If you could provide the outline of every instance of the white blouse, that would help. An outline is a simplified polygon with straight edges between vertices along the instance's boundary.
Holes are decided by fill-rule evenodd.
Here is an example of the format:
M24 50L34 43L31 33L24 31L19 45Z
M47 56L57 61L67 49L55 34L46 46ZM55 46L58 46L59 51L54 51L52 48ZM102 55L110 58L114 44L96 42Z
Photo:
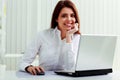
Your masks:
M48 29L40 32L37 36L28 47L25 52L24 56L23 56L21 61L20 62L19 69L23 71L25 71L25 67L26 67L31 64L34 60L37 54L38 56L39 54L39 65L45 69L43 70L51 70L66 69L70 69L74 68L76 61L78 48L80 36L81 35L77 34L73 35L72 40L72 42L70 43L66 43L66 39L61 40L61 32L56 28L54 29Z

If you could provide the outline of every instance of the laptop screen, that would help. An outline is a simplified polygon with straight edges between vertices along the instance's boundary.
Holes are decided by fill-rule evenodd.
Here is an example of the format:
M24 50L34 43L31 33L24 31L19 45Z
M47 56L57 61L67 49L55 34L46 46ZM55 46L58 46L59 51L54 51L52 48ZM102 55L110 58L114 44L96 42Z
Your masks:
M76 65L76 69L77 71L82 70L90 70L103 69L112 68L113 62L114 54L116 43L116 41L117 37L115 36L105 36L97 35L99 36L93 35L81 35L79 46L78 55Z

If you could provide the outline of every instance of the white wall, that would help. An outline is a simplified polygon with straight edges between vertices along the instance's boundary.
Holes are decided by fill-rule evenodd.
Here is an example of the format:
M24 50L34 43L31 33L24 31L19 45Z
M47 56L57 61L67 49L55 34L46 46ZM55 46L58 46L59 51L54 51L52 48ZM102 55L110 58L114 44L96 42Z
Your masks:
M4 60L6 65L7 65L7 69L16 69L17 65L16 63L18 62L18 58L22 57L20 56L22 55L18 55L25 51L26 46L30 41L34 34L35 35L37 31L37 0L6 0L7 4L6 2L7 8L6 21L6 25L4 31L6 32L5 39L1 41L5 41L4 47L5 49L5 56ZM11 63L11 67L10 65ZM10 55L12 56L9 56Z
M7 7L7 17L6 36L6 53L22 53L20 52L24 51L25 47L30 41L34 34L38 31L43 30L50 27L50 23L52 12L58 0L18 0L16 1L12 0L8 0ZM120 14L120 0L72 0L76 5L79 11L80 18L81 22L81 33L84 34L96 34L115 35L120 35ZM119 48L120 42L120 36L117 43L117 44L115 56L115 61L114 65L115 69L116 69L120 70L120 58L119 60L120 52Z
M6 48L5 46L6 50L6 53L15 53L13 54L24 52L24 50L26 46L26 44L28 44L31 38L31 36L32 36L36 33L37 27L37 0L8 0L7 3L7 16L6 21L7 19L6 24Z
M38 0L38 31L45 30L43 29L50 28L50 24L52 13L53 10L55 6L58 1L59 0Z

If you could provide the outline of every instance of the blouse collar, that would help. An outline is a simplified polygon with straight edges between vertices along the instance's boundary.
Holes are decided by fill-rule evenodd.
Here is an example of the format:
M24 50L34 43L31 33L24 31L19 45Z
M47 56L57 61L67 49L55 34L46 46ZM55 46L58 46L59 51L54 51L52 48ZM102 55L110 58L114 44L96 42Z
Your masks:
M60 35L61 33L61 32L58 28L56 25L55 32L56 33Z

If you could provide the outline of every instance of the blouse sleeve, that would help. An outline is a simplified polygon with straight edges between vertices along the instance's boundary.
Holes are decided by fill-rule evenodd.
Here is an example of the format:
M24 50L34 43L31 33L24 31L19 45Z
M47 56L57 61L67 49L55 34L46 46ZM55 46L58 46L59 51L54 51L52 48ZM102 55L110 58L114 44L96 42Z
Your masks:
M37 35L35 39L34 39L30 45L29 44L25 52L25 53L22 58L19 65L19 70L25 71L25 68L30 65L31 65L31 64L34 60L40 48L41 43L39 37L40 39L40 35Z
M80 35L75 35L71 43L66 43L65 39L64 41L63 39L62 44L61 52L59 58L59 65L60 65L62 69L69 70L74 70L77 56L78 49L80 37Z

